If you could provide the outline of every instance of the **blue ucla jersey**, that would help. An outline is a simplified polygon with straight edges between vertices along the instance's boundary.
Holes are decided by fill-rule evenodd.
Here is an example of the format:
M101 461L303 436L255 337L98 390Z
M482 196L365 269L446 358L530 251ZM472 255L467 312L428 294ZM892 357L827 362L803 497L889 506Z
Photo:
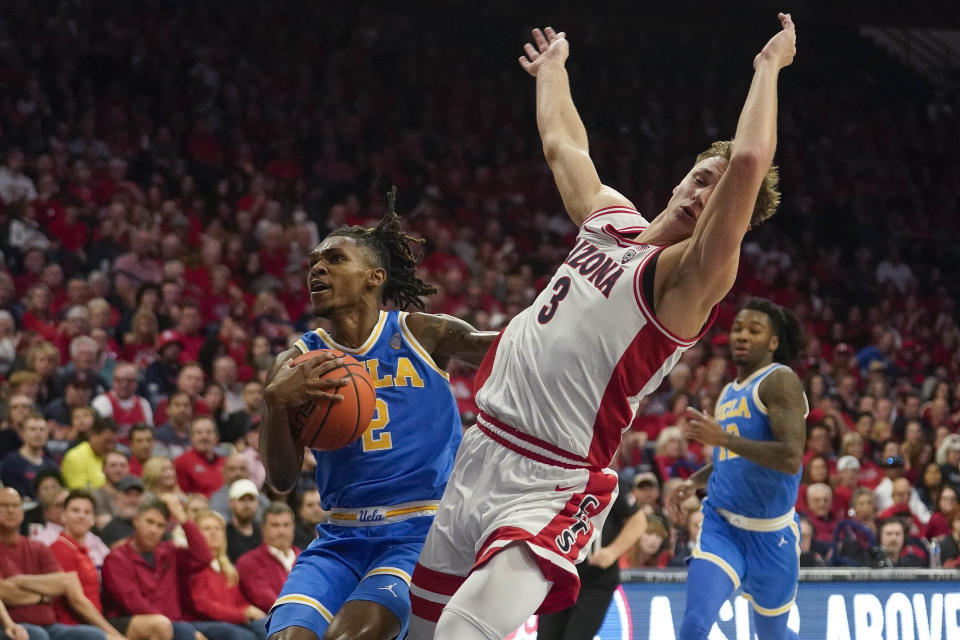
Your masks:
M306 333L295 344L301 352L329 348L341 350L365 364L376 391L376 411L368 429L361 438L346 447L331 451L313 451L317 461L316 479L324 508L359 508L441 499L462 435L461 422L446 372L440 369L406 326L407 312L381 311L378 322L366 342L356 350L337 344L322 328Z
M791 475L754 463L725 448L715 447L713 454L713 468L707 490L709 501L712 507L725 509L737 514L754 518L776 518L788 512L796 502L801 471ZM766 408L759 397L758 390L761 383L770 373L786 365L774 363L753 373L741 383L732 382L725 387L717 403L715 414L716 421L728 432L749 440L774 441Z

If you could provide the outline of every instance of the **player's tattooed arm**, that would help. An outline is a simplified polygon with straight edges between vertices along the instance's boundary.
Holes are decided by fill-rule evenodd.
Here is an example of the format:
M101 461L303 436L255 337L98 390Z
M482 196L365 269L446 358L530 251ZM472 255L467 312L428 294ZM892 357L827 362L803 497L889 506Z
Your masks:
M801 469L805 437L805 421L806 405L801 384L795 373L787 369L779 369L767 377L761 384L759 391L760 398L767 407L770 425L776 440L766 441L746 439L727 431L711 418L692 408L686 411L687 424L684 430L686 436L707 444L725 448L753 462L784 473L794 474Z
M440 367L445 367L450 358L455 358L473 366L479 366L488 349L497 337L497 332L479 331L467 322L449 315L437 314L413 313L406 320L407 325L417 339L431 355Z

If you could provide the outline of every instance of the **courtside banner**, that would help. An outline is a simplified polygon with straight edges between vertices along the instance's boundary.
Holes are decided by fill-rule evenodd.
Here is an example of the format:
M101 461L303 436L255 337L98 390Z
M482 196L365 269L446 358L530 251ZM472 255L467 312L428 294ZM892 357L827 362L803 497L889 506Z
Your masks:
M789 614L788 626L798 632L801 640L960 640L960 571L895 569L891 570L802 570L796 601ZM597 638L601 640L676 640L686 603L685 573L629 571L624 573L624 581L616 594ZM711 630L710 640L755 640L750 601L737 595L722 606L717 624ZM536 618L532 618L526 624L507 640L532 640L536 638Z

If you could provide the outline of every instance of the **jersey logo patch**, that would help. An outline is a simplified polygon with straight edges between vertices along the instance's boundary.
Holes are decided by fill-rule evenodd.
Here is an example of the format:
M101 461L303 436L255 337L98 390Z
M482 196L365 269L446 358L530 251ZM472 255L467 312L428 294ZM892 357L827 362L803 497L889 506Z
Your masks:
M568 487L561 487L558 483L555 488L555 491L560 492L565 492L575 488L579 485L576 484Z
M637 255L637 251L633 249L628 249L625 253L621 259L621 264L625 264L630 260Z
M390 346L395 350L399 350L402 345L401 338L399 333L395 333L390 340Z
M395 598L396 598L400 597L393 591L393 588L397 586L397 585L396 581L386 586L380 587L379 586L378 590L385 590L390 592Z

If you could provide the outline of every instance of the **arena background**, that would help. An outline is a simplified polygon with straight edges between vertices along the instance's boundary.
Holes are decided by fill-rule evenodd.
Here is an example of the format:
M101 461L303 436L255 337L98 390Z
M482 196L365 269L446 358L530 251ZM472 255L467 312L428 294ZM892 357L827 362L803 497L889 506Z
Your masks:
M927 461L960 424L960 335L956 315L960 260L960 124L960 14L952 3L870 3L670 2L264 2L241 1L104 3L14 0L0 6L0 150L23 150L26 174L41 190L40 207L20 200L2 202L0 244L9 276L0 303L15 319L13 350L3 354L5 429L13 378L38 334L58 347L63 368L76 330L61 323L72 305L64 283L109 273L104 292L115 314L101 341L103 365L129 356L144 368L156 357L156 341L123 343L137 305L135 288L113 269L140 230L147 230L151 257L185 264L176 291L154 308L160 328L177 328L178 305L192 296L202 305L204 348L196 353L210 378L216 357L230 354L248 379L263 373L245 346L259 334L274 353L314 322L306 311L299 278L309 239L343 223L368 223L382 214L383 194L395 183L408 228L425 238L424 275L441 287L427 309L461 315L482 329L497 329L527 304L570 249L575 230L566 218L542 155L534 117L534 83L515 62L532 26L551 25L568 33L573 94L591 137L591 152L603 180L627 195L645 215L655 216L698 152L715 139L731 137L751 75L751 59L777 27L776 10L791 10L798 29L798 58L781 76L778 152L784 203L776 217L747 235L740 277L691 365L690 404L708 404L713 388L704 371L724 354L723 337L737 303L750 294L771 297L799 314L812 338L798 368L807 380L820 372L827 378L820 413L857 417L864 397L890 400L888 439L903 440L895 419L910 395L920 400ZM893 569L882 575L851 569L806 571L796 604L802 639L960 638L958 569ZM630 569L600 638L672 638L685 602L681 574ZM208 238L220 239L232 286L226 297L191 285ZM626 482L646 463L659 475L652 444L671 412L666 406L637 450L621 460ZM832 376L840 343L866 355L852 390L839 388ZM749 638L744 600L722 612L715 638ZM466 424L473 414L470 371L455 366L452 374ZM26 293L38 280L50 284L57 309L34 310ZM884 261L901 275L881 282L877 270ZM56 379L44 379L50 401L57 399ZM666 385L658 394L663 406L677 390ZM47 321L25 327L24 315L31 312ZM39 268L26 257L42 244Z

